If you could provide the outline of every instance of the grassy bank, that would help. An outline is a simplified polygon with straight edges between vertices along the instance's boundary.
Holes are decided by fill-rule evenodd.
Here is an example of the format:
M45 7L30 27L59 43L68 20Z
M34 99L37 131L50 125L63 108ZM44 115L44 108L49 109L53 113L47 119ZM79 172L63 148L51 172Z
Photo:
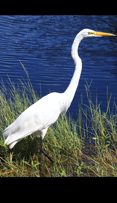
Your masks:
M87 97L90 105L86 106L82 101L79 110L79 114L77 122L75 122L69 117L71 116L61 115L56 123L48 129L48 131L44 139L44 149L49 156L55 161L53 165L43 154L42 163L42 176L46 177L79 176L117 176L117 131L116 133L117 117L116 111L117 107L115 103L110 110L110 104L111 96L107 96L107 109L105 113L102 113L100 106L96 100L94 105L91 98L90 89L87 83L86 88ZM35 94L27 73L27 82L21 81L20 88L16 88L14 84L9 80L10 89L6 88L3 82L1 82L0 97L0 177L9 176L11 177L16 176L28 177L26 176L35 177L40 177L39 168L38 156L39 150L39 138L35 138L36 133L32 135L25 138L20 142L11 150L4 144L4 139L2 135L4 129L16 119L26 108L39 99L39 97Z

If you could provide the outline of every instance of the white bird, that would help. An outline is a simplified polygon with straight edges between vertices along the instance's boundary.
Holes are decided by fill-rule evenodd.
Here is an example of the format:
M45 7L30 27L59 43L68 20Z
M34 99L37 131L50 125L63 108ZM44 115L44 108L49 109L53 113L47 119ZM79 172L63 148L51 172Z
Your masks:
M41 170L41 162L42 152L52 161L50 157L45 153L42 147L43 141L44 138L48 129L51 125L55 123L59 116L62 112L66 112L70 106L75 94L79 81L82 69L82 61L78 54L78 48L79 44L83 38L93 37L110 36L116 36L113 34L99 32L88 29L84 29L78 33L75 38L72 45L71 51L71 55L75 63L75 70L73 76L69 85L65 92L61 93L54 92L49 94L45 96L29 107L10 125L5 129L3 134L6 137L5 144L10 146L9 147L11 150L15 145L17 143L25 137L28 136L33 133L38 131L39 132L39 136L41 136L40 149L39 157L40 167Z

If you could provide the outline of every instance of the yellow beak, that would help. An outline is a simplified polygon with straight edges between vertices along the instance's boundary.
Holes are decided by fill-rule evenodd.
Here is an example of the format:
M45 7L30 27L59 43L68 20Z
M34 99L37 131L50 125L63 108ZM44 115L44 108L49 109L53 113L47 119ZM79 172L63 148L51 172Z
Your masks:
M93 33L98 36L115 36L117 35L113 34L101 32L94 31Z

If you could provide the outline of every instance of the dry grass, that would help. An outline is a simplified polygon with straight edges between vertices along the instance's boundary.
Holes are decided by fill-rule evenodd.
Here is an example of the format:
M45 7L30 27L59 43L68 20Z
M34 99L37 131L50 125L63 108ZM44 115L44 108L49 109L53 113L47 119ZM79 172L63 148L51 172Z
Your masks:
M43 155L42 162L42 172L41 176L48 177L60 177L64 176L66 177L75 176L79 177L80 176L117 176L117 132L116 128L117 124L116 104L113 104L112 111L110 108L110 104L111 96L107 95L107 111L104 113L101 112L101 108L96 99L96 103L94 104L92 103L90 91L90 87L87 83L86 87L86 91L89 103L87 107L82 101L79 110L79 116L77 122L75 122L67 115L61 116L55 124L55 125L50 127L44 140L44 149L49 156L54 160L54 165ZM25 138L20 142L11 150L4 144L3 130L16 119L19 114L24 111L27 107L39 99L38 98L33 89L29 78L26 71L27 77L27 82L20 81L21 83L20 88L15 86L9 79L10 87L9 89L6 88L3 82L1 82L0 99L0 168L0 176L3 177L7 176L8 177L28 177L26 176L35 177L40 177L39 164L38 160L39 146L39 139L35 138L35 134L32 135Z

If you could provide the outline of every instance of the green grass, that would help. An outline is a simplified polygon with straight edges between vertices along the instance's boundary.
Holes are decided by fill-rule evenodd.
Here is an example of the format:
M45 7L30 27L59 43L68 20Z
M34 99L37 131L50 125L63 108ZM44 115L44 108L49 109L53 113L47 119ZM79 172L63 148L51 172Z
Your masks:
M86 92L89 104L88 106L84 105L82 98L79 109L78 119L76 123L70 116L65 115L61 115L55 124L49 128L47 133L44 139L44 149L49 156L54 160L53 165L43 154L42 161L42 172L41 176L48 177L60 177L64 176L66 177L75 176L79 177L80 176L117 176L117 132L116 128L117 124L117 113L116 115L117 107L114 102L112 107L110 108L111 95L107 92L107 108L106 112L101 112L101 106L102 105L98 104L97 97L95 99L95 105L92 101L90 90L90 86L86 83ZM34 90L31 84L28 74L25 69L23 65L22 65L27 75L27 81L20 81L21 83L20 87L16 87L9 78L9 82L10 88L8 89L6 88L3 82L1 82L0 97L0 176L3 177L7 176L8 177L29 177L40 177L39 164L38 160L39 148L39 143L40 139L35 137L36 134L33 134L25 138L20 142L11 150L5 145L5 141L3 136L3 132L5 128L15 120L26 108L39 99L39 96L35 94Z

